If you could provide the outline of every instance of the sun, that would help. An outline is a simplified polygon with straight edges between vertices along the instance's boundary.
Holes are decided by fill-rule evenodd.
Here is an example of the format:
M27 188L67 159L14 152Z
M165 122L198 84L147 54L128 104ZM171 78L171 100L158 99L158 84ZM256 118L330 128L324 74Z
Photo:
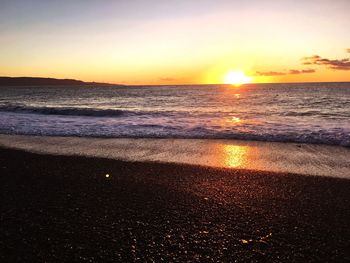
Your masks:
M245 75L244 72L240 71L231 71L225 75L224 82L225 84L229 84L237 86L241 86L239 85L250 83L252 79L251 77Z

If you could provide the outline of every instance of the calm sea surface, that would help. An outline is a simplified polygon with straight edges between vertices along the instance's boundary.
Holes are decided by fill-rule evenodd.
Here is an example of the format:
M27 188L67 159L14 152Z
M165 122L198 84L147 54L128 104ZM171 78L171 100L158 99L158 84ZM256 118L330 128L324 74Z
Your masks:
M350 146L350 83L312 83L307 84L264 84L246 85L239 88L221 85L179 86L102 87L0 87L0 133L8 134L96 137L167 138L213 138L272 141L314 143Z

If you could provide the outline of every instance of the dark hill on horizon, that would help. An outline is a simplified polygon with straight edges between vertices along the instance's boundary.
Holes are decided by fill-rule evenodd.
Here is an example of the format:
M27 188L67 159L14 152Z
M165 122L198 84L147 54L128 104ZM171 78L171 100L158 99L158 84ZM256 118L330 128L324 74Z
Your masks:
M116 84L105 83L93 82L85 82L80 80L70 79L58 79L52 78L30 77L0 77L0 86L62 86L60 85L85 86L95 85L106 86L122 86L124 85Z

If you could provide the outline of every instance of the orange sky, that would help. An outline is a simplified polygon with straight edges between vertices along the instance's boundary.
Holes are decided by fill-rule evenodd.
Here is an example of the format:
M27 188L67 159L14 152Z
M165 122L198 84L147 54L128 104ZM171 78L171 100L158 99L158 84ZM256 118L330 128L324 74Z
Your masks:
M130 84L146 84L223 83L227 72L239 70L252 77L253 82L350 81L350 51L349 16L350 0L319 0L299 1L287 0L207 1L184 0L176 1L146 0L124 1L106 1L80 0L74 1L4 0L0 12L0 76L34 76L82 79L80 80ZM303 57L319 56L303 60Z

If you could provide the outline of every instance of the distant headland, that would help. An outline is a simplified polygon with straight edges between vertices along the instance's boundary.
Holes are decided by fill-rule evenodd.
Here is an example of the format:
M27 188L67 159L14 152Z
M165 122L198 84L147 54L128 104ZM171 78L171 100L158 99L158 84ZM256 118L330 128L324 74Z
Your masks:
M0 77L0 86L61 86L65 85L78 86L96 86L94 85L103 86L124 86L120 84L101 83L97 82L85 82L80 80L70 79L59 79L51 78L31 77Z

